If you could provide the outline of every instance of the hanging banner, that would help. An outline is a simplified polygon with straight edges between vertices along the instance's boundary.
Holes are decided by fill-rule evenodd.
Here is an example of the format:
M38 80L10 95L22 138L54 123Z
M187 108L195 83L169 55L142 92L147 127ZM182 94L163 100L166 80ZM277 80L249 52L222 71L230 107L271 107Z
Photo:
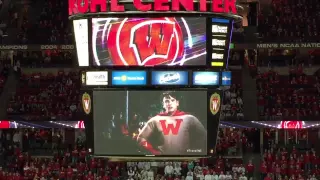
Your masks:
M34 51L47 50L75 50L75 46L71 44L67 45L0 45L0 50L13 50L26 51L30 50Z
M261 43L243 44L235 44L234 49L297 49L301 48L310 49L320 48L320 43L318 42L308 42L290 43L279 43L273 42L275 43Z

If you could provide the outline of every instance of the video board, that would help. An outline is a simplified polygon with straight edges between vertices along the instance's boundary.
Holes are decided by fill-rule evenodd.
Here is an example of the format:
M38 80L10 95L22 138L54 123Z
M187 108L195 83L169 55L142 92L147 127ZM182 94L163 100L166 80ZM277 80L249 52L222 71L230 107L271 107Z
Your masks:
M178 66L204 66L207 64L206 51L206 18L202 17L182 17L140 18L92 18L92 44L93 66L155 66L159 65Z
M166 156L175 155L207 155L207 107L207 91L203 90L168 91L158 90L134 91L136 90L122 91L124 90L112 91L93 91L93 98L95 109L93 114L94 122L94 137L95 141L94 146L94 154L122 155L162 155Z

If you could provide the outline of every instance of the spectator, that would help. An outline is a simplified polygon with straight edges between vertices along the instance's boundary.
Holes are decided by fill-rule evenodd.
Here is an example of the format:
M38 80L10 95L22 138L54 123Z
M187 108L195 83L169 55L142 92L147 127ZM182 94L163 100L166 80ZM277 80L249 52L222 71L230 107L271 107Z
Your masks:
M171 162L170 162L165 166L165 170L163 171L165 171L165 175L167 176L175 174L174 173L174 169Z

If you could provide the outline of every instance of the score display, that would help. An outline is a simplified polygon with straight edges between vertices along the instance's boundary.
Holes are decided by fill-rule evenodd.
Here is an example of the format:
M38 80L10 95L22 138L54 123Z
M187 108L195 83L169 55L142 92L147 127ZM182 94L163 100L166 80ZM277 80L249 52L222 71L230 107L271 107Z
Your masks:
M219 67L223 68L227 66L228 62L229 50L229 46L231 39L232 33L233 21L226 19L212 18L211 22L211 38L212 36L211 43L212 47L211 64L212 67Z

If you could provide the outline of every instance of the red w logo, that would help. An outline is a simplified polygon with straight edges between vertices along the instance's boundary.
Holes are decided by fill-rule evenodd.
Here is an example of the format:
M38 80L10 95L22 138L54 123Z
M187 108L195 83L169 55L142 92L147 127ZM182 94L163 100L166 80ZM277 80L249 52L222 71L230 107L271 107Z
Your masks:
M164 135L169 135L170 131L171 131L173 135L177 135L179 131L181 123L184 120L180 119L176 119L176 125L175 127L173 123L167 124L166 122L168 121L164 120L161 120L159 121L161 125L163 132Z
M151 65L162 65L171 63L184 56L184 42L182 29L177 21L173 18L126 18L121 22L112 24L107 40L107 44L112 46L108 48L113 64L118 65L136 65L140 66Z

